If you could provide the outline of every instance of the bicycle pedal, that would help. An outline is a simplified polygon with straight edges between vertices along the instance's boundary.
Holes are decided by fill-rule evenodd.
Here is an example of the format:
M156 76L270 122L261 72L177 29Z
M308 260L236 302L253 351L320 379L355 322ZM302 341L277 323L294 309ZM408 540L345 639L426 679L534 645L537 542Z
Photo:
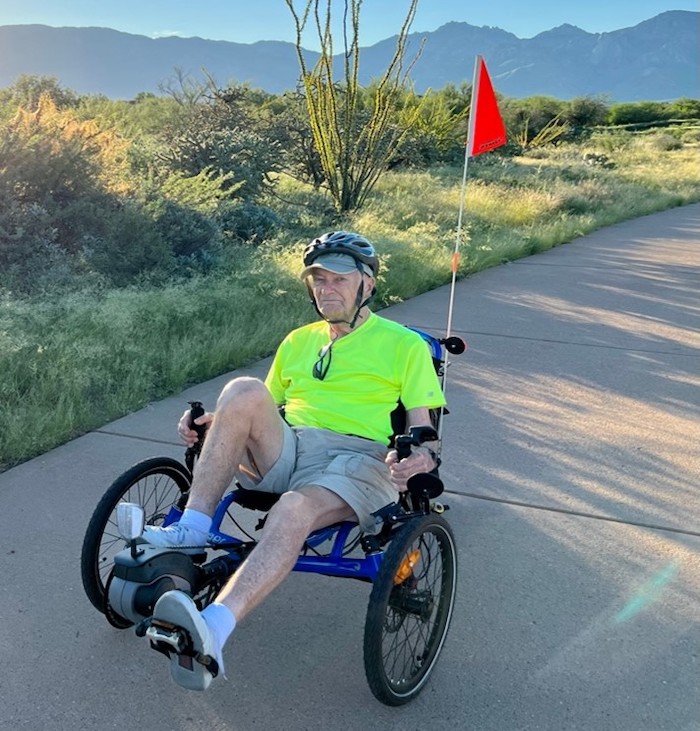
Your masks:
M208 668L215 666L218 670L218 664L213 656L207 654L201 653L197 653L194 658L196 662Z
M188 639L185 630L170 623L159 620L152 619L151 624L144 634L159 651L169 652L171 651L180 654L184 652L188 645Z

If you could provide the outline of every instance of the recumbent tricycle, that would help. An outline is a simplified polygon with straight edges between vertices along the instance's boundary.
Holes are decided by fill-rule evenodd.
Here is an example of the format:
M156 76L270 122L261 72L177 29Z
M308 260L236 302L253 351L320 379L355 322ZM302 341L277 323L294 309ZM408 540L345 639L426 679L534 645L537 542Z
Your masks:
M378 700L389 705L401 705L415 698L425 685L441 652L449 627L456 595L457 559L453 531L441 514L449 507L436 501L444 487L436 472L411 477L407 491L400 494L398 501L375 513L379 527L377 534L363 534L356 523L347 521L316 531L308 537L293 570L354 579L372 583L364 629L364 665L369 687ZM88 598L113 627L124 629L135 625L137 634L146 635L155 603L164 592L177 588L191 595L200 609L210 603L256 545L253 533L264 524L264 515L253 525L256 518L270 509L279 495L245 489L237 485L223 497L214 516L207 549L156 548L139 538L144 524L167 526L180 520L204 435L203 428L197 443L185 451L185 464L168 457L155 457L141 461L119 476L101 498L88 524L81 555L82 582ZM409 455L412 447L438 438L439 410L430 411L433 427L418 427L392 438L400 459ZM438 338L416 329L427 343L438 375L443 376L446 365L445 350L453 354L463 353L467 345L458 337ZM162 630L148 633L155 650L187 654L192 644L184 629L164 634ZM190 402L192 421L204 413L201 402ZM127 502L133 510L122 508Z

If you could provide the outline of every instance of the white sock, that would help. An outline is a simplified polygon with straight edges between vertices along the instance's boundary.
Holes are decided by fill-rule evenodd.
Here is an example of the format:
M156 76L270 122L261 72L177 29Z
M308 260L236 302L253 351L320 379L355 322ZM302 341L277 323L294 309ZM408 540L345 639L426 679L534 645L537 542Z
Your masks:
M208 535L211 525L212 519L209 515L193 509L185 508L185 509L179 523L205 535Z
M201 613L202 617L213 635L215 646L216 658L219 665L221 675L225 678L225 674L222 655L223 646L234 629L236 625L236 620L234 615L225 605L214 602L206 607Z

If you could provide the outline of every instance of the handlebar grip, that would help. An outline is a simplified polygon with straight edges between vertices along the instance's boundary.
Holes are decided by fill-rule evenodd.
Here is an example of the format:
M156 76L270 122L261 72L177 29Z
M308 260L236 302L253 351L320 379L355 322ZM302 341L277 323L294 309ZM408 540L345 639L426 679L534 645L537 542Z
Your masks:
M407 458L411 453L411 447L414 446L414 439L409 435L398 435L395 440L395 447L398 459L401 460Z
M206 414L201 401L190 401L190 427L197 433L199 441L201 444L206 431L206 426L196 424L194 420Z
M399 460L407 458L411 453L411 446L419 446L426 441L436 441L438 438L438 434L432 426L413 426L409 428L409 433L396 436L394 444L397 454Z

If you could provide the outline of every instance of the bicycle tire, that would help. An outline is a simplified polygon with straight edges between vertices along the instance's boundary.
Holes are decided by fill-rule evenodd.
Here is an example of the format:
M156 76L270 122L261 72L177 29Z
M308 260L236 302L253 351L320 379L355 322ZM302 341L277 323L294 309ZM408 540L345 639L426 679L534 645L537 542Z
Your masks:
M188 469L176 460L168 457L154 457L139 462L120 475L110 486L100 500L91 517L84 537L81 553L81 572L83 587L88 598L95 608L106 615L105 589L111 570L114 555L124 548L124 541L117 532L116 507L122 501L137 503L145 509L146 525L157 525L161 523L170 508L190 488L191 476Z
M426 684L443 647L453 612L457 580L457 559L453 532L445 519L435 515L428 515L409 522L399 530L387 548L377 577L374 581L367 608L364 637L364 663L367 680L373 695L384 704L392 706L403 705L417 696Z

